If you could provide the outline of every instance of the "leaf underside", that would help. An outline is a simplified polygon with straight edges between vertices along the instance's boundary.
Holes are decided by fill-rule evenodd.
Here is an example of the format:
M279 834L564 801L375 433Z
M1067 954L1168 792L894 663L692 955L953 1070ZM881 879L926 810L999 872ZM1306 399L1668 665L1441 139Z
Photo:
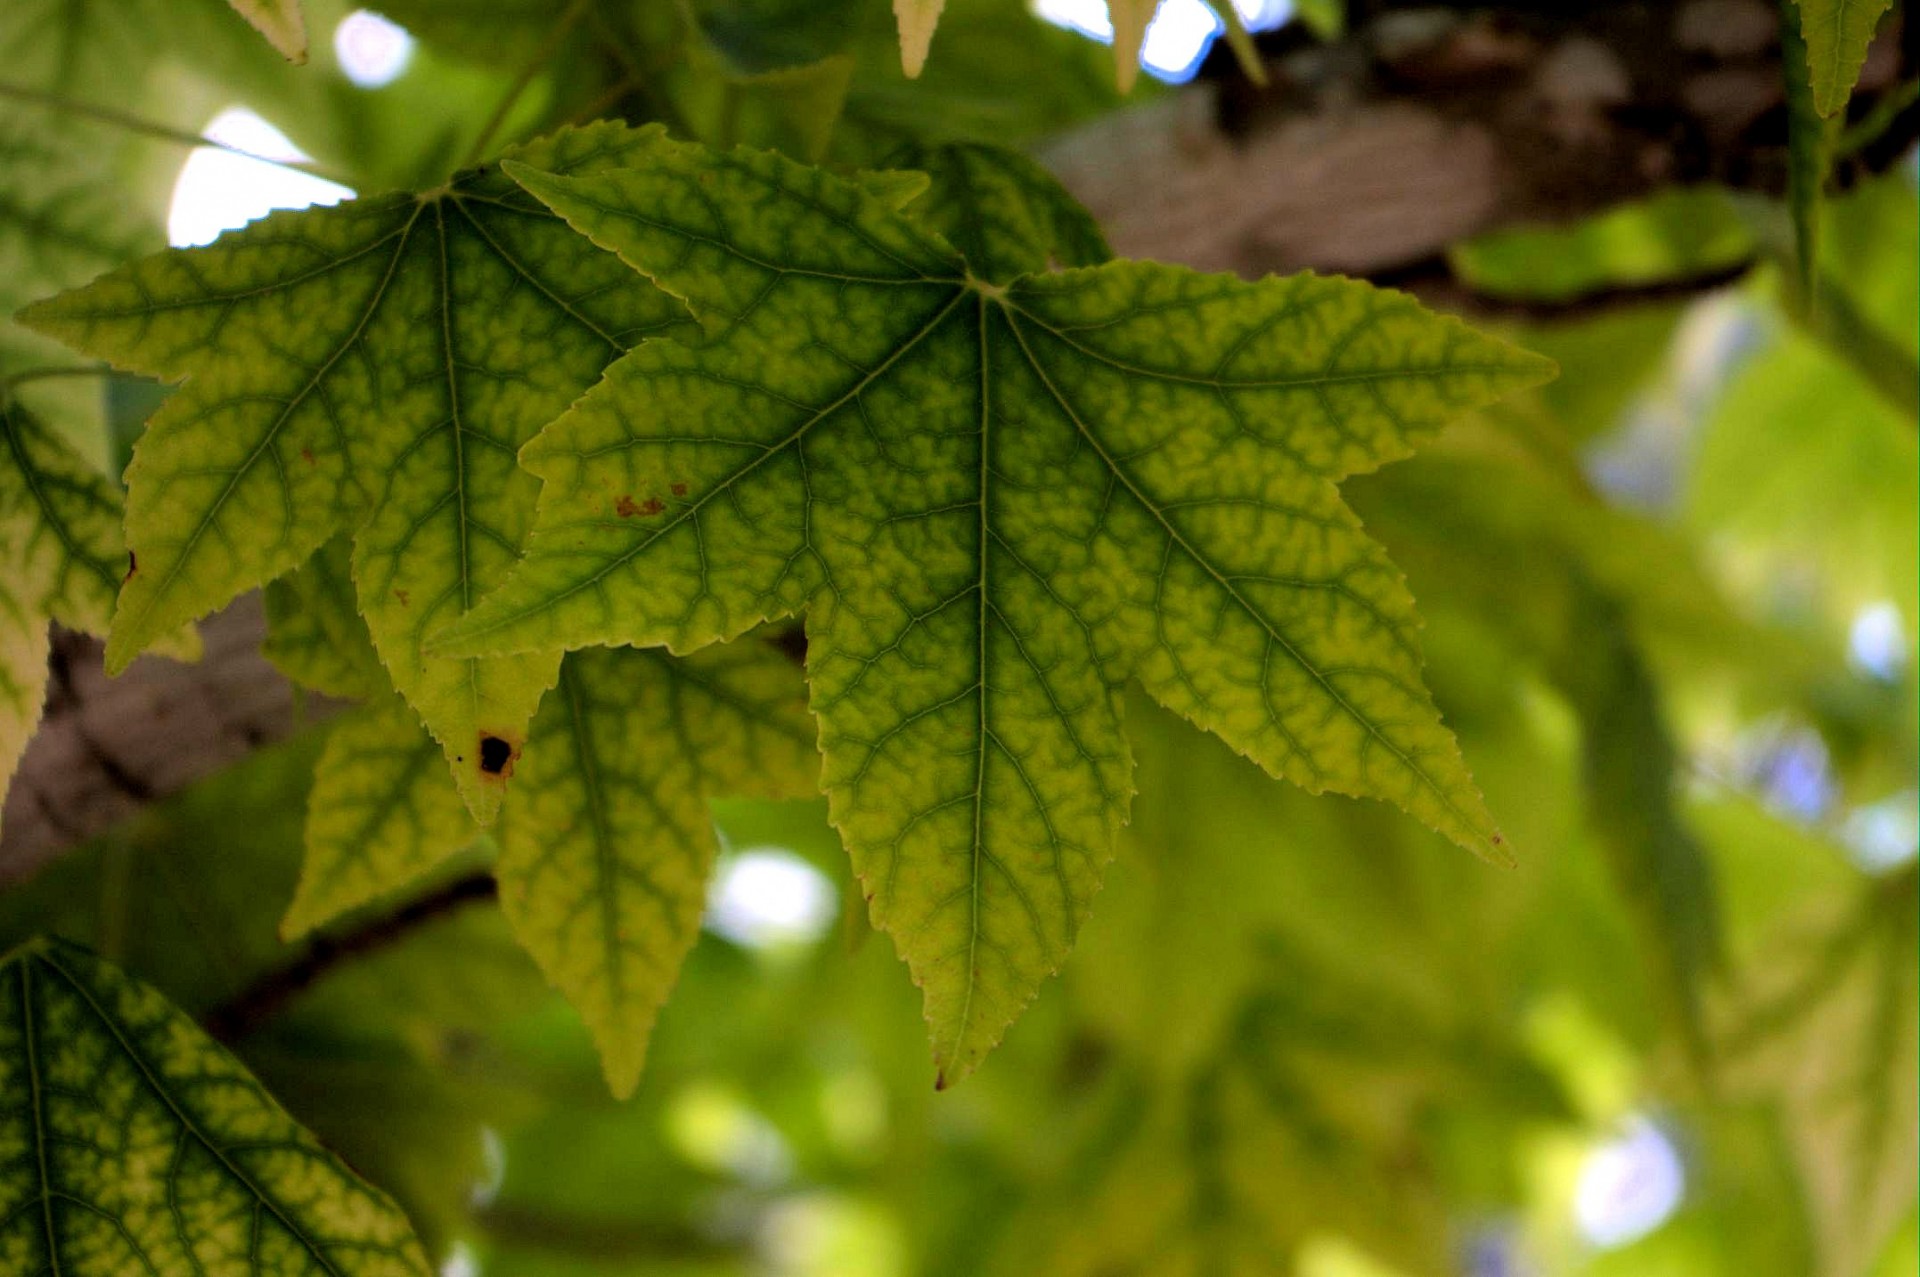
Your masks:
M518 750L540 695L557 673L557 653L487 660L426 657L420 647L426 632L460 615L513 565L537 486L514 460L519 448L595 379L604 365L644 335L671 330L683 312L610 256L592 247L493 169L465 174L434 194L386 196L271 217L206 248L154 256L23 312L28 325L123 367L183 382L140 439L128 477L127 535L139 566L121 591L106 655L115 671L165 632L295 568L332 536L351 531L359 606L393 682L440 741L469 806L483 822L495 812L505 779L483 765L489 737ZM530 146L524 154L570 172L622 161L630 133L616 125L569 131Z
M878 925L890 931L924 993L942 1082L974 1068L1072 946L1129 800L1132 773L1115 690L1128 677L1267 768L1308 788L1394 801L1459 843L1495 856L1501 840L1421 682L1413 608L1399 575L1340 500L1336 480L1400 457L1448 416L1545 377L1551 365L1361 283L1304 276L1255 284L1144 262L987 282L941 238L857 185L758 152L713 153L648 132L632 168L572 178L517 164L508 170L572 224L686 301L708 336L643 344L522 453L544 485L526 557L507 584L433 642L461 656L623 643L696 650L781 615L806 612L811 705L820 725L825 789Z
M159 994L84 951L58 941L35 941L0 964L0 1153L16 1172L0 1178L0 1271L95 1277L184 1271L210 1277L423 1277L429 1270L407 1219L386 1196L358 1179L284 1112L245 1069Z
M625 1097L637 1084L653 1022L698 934L717 842L708 797L798 798L817 792L819 763L798 665L767 643L747 639L677 659L656 650L598 649L570 654L536 718L494 833L502 909L522 945L579 1012L597 1041L611 1089ZM390 695L337 724L322 756L309 805L306 860L282 933L296 936L413 883L474 840L478 832L438 762L438 750L406 705Z
M0 802L39 720L46 690L50 621L84 632L104 634L115 591L127 561L120 539L121 501L112 484L78 457L53 431L0 387ZM190 630L168 636L162 647L171 654L190 658L198 654L197 637Z
M520 942L579 1012L596 1038L609 1085L618 1097L630 1095L639 1079L652 1026L700 929L717 842L708 797L798 798L818 792L819 761L797 664L766 644L750 639L676 659L656 650L594 649L569 654L555 688L535 719L527 756L498 830L501 907Z

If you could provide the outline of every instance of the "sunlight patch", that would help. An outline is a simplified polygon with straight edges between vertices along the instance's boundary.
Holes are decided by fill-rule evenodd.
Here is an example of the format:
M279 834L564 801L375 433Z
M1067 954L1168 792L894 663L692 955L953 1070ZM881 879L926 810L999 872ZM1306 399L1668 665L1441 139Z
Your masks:
M1616 1249L1648 1235L1672 1216L1684 1194L1685 1176L1680 1156L1669 1138L1650 1120L1637 1115L1629 1119L1622 1134L1595 1147L1582 1166L1574 1199L1574 1217L1583 1237L1601 1249Z
M175 248L207 245L225 231L239 228L273 211L334 204L355 197L353 189L269 161L298 162L309 159L283 133L253 111L237 106L221 111L202 133L209 139L248 153L242 155L208 146L192 150L177 177L168 217L168 240Z
M341 71L354 85L367 89L383 87L400 77L410 64L416 42L405 29L379 14L368 10L356 10L345 17L334 30L334 50Z
M759 949L809 944L820 937L832 923L836 908L835 891L823 874L791 852L771 847L753 847L723 860L716 871L706 920L708 928L743 947Z
M1907 658L1907 641L1899 610L1892 602L1883 600L1861 608L1850 625L1848 648L1849 661L1859 671L1878 681L1893 682L1898 680Z
M1194 77L1214 42L1224 31L1224 25L1204 0L1164 0L1147 28L1141 50L1141 64L1149 73L1168 83L1183 83ZM1034 12L1046 21L1104 43L1111 43L1113 32L1105 0L1035 0ZM1234 0L1235 8L1249 32L1273 30L1293 16L1293 0Z

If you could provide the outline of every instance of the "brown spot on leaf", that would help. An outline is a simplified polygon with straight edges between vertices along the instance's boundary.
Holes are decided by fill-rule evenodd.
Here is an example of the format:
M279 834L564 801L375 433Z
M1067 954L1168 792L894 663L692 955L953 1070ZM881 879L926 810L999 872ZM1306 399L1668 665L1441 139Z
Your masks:
M137 570L137 561L135 553L130 549L128 552L128 566L125 574L123 578L123 584L127 581L131 580L135 575Z
M300 452L301 456L306 463L311 466L317 464L315 455L310 448L303 447Z
M617 516L623 519L630 518L639 513L639 507L630 495L622 494L615 503L615 509Z
M484 774L505 779L510 778L519 752L518 747L502 737L482 732L479 739L479 767Z
M409 592L403 589L396 589L393 593L398 602L404 607L410 605L410 599Z
M685 497L688 492L688 485L683 482L675 482L670 485L670 490L673 496L678 497Z

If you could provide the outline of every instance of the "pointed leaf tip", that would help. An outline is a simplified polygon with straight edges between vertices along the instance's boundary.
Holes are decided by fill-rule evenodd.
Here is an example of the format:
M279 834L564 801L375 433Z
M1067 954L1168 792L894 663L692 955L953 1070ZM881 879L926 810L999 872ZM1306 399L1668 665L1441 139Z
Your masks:
M894 0L893 7L897 20L903 72L910 79L917 78L923 70L933 37L945 5L945 0Z

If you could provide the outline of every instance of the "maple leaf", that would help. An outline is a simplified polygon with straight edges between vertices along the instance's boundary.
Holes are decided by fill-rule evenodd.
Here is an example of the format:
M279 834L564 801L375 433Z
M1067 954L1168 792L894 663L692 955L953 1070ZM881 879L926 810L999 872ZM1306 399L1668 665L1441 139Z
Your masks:
M498 830L501 907L519 940L580 1013L595 1037L609 1084L616 1096L627 1097L637 1084L653 1022L699 932L717 840L707 797L798 798L817 792L820 762L796 664L768 644L745 640L675 660L656 650L598 649L571 653L534 726L519 782Z
M106 651L116 672L158 636L293 568L336 533L352 531L359 606L393 681L441 743L469 805L483 822L496 810L505 777L487 767L491 740L517 750L541 694L556 676L557 653L484 660L425 657L421 635L463 611L512 567L530 516L536 484L514 463L517 449L593 381L605 364L641 337L681 323L680 308L563 225L494 169L479 170L421 196L398 194L274 216L202 249L163 252L24 311L27 324L121 366L184 382L151 421L128 471L127 535L139 568L122 589ZM617 126L573 130L533 145L525 155L569 172L622 161L632 135Z
M631 168L572 178L514 164L509 171L581 230L684 299L711 335L702 343L649 342L611 367L602 383L522 452L545 485L525 561L503 587L435 641L465 655L620 642L693 650L785 613L807 612L809 676L831 811L883 926L923 988L942 1083L974 1068L1073 944L1128 803L1131 770L1114 689L1127 677L1266 767L1311 789L1392 800L1460 843L1496 856L1500 838L1421 682L1412 605L1396 572L1339 499L1337 479L1399 457L1450 414L1546 376L1552 365L1362 283L1305 276L1252 283L1139 261L988 283L948 243L856 185L760 152L715 153L652 133Z
M331 540L295 571L269 583L262 594L268 632L261 645L261 653L294 683L326 695L361 700L382 697L392 689L357 607L351 571L351 540L344 535Z
M104 634L115 591L128 560L120 539L120 495L108 480L90 467L0 383L0 801L39 720L47 686L50 621L84 632ZM190 628L165 637L164 651L190 659L198 655L198 638Z
M898 202L912 218L941 235L963 257L973 277L995 284L1006 284L1022 275L1063 267L1101 265L1113 256L1095 220L1036 161L1016 151L973 142L909 146L888 158L898 171L927 174L928 183Z
M438 761L441 751L408 706L389 691L332 726L315 770L304 835L305 856L300 882L279 927L288 941L413 882L481 835Z
M271 1272L363 1277L424 1277L430 1270L406 1216L382 1193L363 1182L290 1117L240 1064L157 992L74 945L38 939L14 951L0 965L0 1132L16 1172L0 1179L0 1269L12 1273L193 1272L218 1277Z
M600 1048L609 1084L620 1097L631 1093L639 1076L653 1022L698 934L717 842L708 797L794 798L815 793L819 765L797 665L769 644L747 640L675 659L655 650L587 650L569 655L531 728L529 741L494 833L502 908L518 939L582 1015ZM323 752L308 808L306 864L281 932L292 938L416 880L474 841L479 833L434 759L439 751L403 704L390 695L336 725Z

